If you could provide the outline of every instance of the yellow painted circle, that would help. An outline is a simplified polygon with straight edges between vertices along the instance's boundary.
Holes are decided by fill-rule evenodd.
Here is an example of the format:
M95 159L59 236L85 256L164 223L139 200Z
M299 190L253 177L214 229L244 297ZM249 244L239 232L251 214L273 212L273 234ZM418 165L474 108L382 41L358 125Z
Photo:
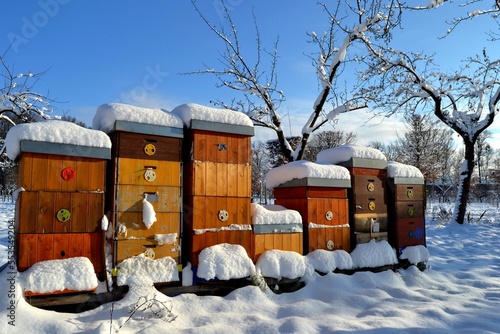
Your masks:
M367 188L369 192L373 192L375 189L375 187L374 183L370 182L369 182L367 186Z
M374 209L375 211L376 204L375 206L375 202L371 201L368 206L369 210L373 211Z
M414 209L413 207L409 207L407 211L407 212L409 216L413 216L414 214Z
M150 156L154 155L156 152L156 148L153 144L149 143L144 146L144 150L145 154L146 154Z
M412 189L408 189L407 192L407 197L409 198L413 198L413 191Z
M65 209L61 209L56 213L56 217L58 221L62 222L66 222L70 220L71 214L69 210Z

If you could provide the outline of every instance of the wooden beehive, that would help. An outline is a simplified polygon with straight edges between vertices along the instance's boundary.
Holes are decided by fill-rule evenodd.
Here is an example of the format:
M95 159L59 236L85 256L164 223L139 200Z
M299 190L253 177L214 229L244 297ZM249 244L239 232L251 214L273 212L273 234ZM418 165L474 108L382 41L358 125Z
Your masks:
M390 243L397 251L398 257L402 251L406 246L426 245L425 230L425 187L423 178L397 177L389 177L388 179L390 204L389 209L390 217L395 221L390 230Z
M269 250L293 251L303 255L303 228L302 219L299 213L280 206L262 206L254 203L252 206L252 254L251 258L256 263L260 255Z
M101 220L104 214L104 196L106 181L106 163L110 156L110 149L26 140L20 142L22 152L19 158L19 168L18 187L24 188L16 203L15 223L16 237L16 253L18 270L23 271L40 261L84 256L90 259L97 274L104 275L104 240L101 225Z
M356 158L354 157L349 160L338 164L347 168L351 175L351 187L348 192L349 204L349 218L351 225L351 245L353 249L358 243L366 243L373 239L380 240L388 240L388 232L390 223L388 218L386 189L387 187L387 161L380 159Z
M182 182L181 153L183 133L182 128L120 121L115 121L114 131L110 133L113 146L112 155L112 162L109 169L109 174L113 176L109 181L108 202L114 228L116 232L114 240L114 265L118 264L127 258L145 253L149 256L156 258L160 258L168 256L180 263L181 250L182 194ZM148 229L143 221L143 202L144 198L153 205L157 220ZM164 244L158 239L163 235L173 235L175 240L174 244Z
M186 237L184 252L190 256L185 258L194 266L198 266L198 256L202 249L221 243L239 244L244 247L249 255L251 251L251 217L250 213L251 195L251 136L253 136L253 127L193 119L186 130L186 137L184 145L184 202L185 206L184 217Z
M314 178L304 178L300 179L295 179L284 183L274 189L275 203L284 207L298 211L301 216L304 229L304 253L311 252L317 249L335 250L337 249L350 250L350 232L348 210L347 190L350 186L349 180L324 179Z

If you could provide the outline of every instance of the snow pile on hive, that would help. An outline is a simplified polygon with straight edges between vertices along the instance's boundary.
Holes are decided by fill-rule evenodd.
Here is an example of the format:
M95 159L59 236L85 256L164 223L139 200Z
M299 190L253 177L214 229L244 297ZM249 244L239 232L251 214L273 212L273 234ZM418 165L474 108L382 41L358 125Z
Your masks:
M98 285L98 281L91 261L85 257L74 257L74 258L51 260L39 262L32 265L29 269L24 272L20 273L23 290L38 293L49 293L57 291L69 290L78 291L87 291L96 289Z
M240 245L231 245L226 243L204 248L200 253L199 258L199 262L197 276L202 279L209 280L217 278L223 280L235 279L249 277L255 273L255 267L252 261L248 256L245 249Z
M280 205L271 205L263 206L252 202L251 206L252 218L252 222L254 225L285 224L302 224L302 219L299 212L294 210L288 209Z
M179 281L177 262L170 257L165 257L157 259L153 259L145 256L144 254L139 254L141 255L131 257L124 260L118 265L119 269L117 279L117 285L129 285L134 281L134 277L137 276L144 278L149 278L153 283L157 283Z
M189 127L192 120L200 120L220 123L253 127L253 123L248 116L240 112L234 110L213 108L192 103L188 103L179 106L173 109L172 113L179 116L187 127Z
M400 163L398 162L390 161L389 163L388 161L387 172L387 176L391 178L424 178L423 174L421 172L417 167Z
M306 256L311 266L316 270L323 273L331 272L337 269L343 270L352 269L353 265L352 259L349 253L343 250L339 250L331 251L321 249L317 249L312 252L308 253Z
M310 273L307 269L311 269L308 265L305 257L298 253L290 251L270 250L263 253L259 258L256 264L257 271L263 276L277 279L279 280L283 278L294 279L303 277Z
M8 158L14 161L20 153L20 144L22 140L28 140L40 142L45 142L61 144L68 144L91 147L102 148L111 148L111 142L109 138L104 132L88 129L71 122L56 120L49 120L34 123L18 124L10 129L5 139Z
M276 167L270 170L266 176L266 186L268 189L272 189L284 183L294 179L311 178L331 179L342 180L350 180L350 175L348 170L341 166L319 164L304 160L297 160L299 161L294 161L282 166Z
M403 249L403 250L400 256L400 259L406 259L412 264L416 265L419 263L423 262L427 262L429 258L429 254L428 250L425 246L421 245L416 245L418 246L409 246Z
M317 158L317 163L326 164L336 164L348 161L354 158L368 159L379 160L387 160L385 156L382 152L378 150L373 148L356 145L345 145L333 148L324 150L318 153Z
M114 130L115 121L123 121L146 124L172 127L177 128L182 128L183 124L180 118L176 115L161 109L146 108L120 103L110 103L99 106L93 119L92 126L95 129L103 131L108 133Z
M394 249L390 245L387 241L383 240L379 241L372 239L370 242L357 245L355 249L350 254L352 259L354 268L373 268L380 267L388 265L397 264L398 262Z

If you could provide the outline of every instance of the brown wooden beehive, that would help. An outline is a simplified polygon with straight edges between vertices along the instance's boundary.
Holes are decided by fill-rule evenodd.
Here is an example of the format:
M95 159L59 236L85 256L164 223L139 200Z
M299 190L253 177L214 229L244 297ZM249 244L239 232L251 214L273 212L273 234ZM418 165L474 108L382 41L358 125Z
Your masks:
M366 243L373 239L380 240L388 240L388 231L390 227L390 222L388 218L386 189L387 187L387 161L379 159L356 158L352 158L344 162L338 164L345 167L350 171L352 185L348 192L349 204L349 218L351 225L351 246L352 250L358 243Z
M182 128L116 121L114 131L110 133L113 146L111 163L108 172L113 177L109 181L108 203L115 231L114 246L114 266L118 264L127 258L144 253L151 257L158 258L169 256L179 263L181 254L182 190L182 180L181 155L183 132ZM143 221L143 198L151 203L156 214L157 221L148 229ZM163 235L175 235L175 242L171 244L163 244L157 240ZM119 233L121 227L127 233Z
M16 235L16 249L18 270L23 271L40 261L84 256L89 258L97 274L104 275L104 240L101 225L101 220L104 214L104 196L106 181L106 163L110 156L110 149L34 141L22 140L19 161L18 187L24 188L16 203L15 225Z
M198 266L198 256L202 249L221 243L239 244L244 247L249 255L251 251L250 205L251 189L251 136L253 136L253 127L248 126L227 124L193 119L186 130L184 166L184 217L186 237L184 252L190 256L185 258L194 266Z
M423 178L411 178L389 177L388 179L390 204L389 208L390 216L395 220L390 231L390 241L392 245L397 251L398 257L406 246L426 245L425 230L425 186Z
M310 178L305 178L301 179L295 179L282 184L274 189L275 203L284 207L298 211L301 216L304 229L304 253L311 252L317 249L335 250L337 249L350 250L350 232L348 210L347 190L350 186L349 180L322 179Z

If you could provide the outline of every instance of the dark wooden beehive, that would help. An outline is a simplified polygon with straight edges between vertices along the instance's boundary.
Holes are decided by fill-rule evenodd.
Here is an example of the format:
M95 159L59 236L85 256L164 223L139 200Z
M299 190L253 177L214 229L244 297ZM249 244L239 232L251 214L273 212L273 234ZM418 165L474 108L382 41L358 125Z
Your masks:
M108 172L112 177L109 181L108 202L114 228L117 232L114 239L114 265L118 264L127 258L145 253L155 258L160 258L168 256L180 263L181 250L182 194L182 179L181 156L183 129L173 127L117 121L115 125L115 129L110 135L113 146L111 163ZM151 203L156 214L157 221L148 229L143 221L143 198ZM157 238L167 234L175 236L175 244L162 244ZM126 228L126 233L118 233L120 225Z
M15 219L17 265L19 271L24 271L36 263L42 261L83 256L90 259L97 274L104 275L104 240L101 225L101 220L104 214L104 196L106 181L106 163L110 156L110 149L24 140L21 143L21 154L19 158L19 168L18 187L24 188L17 201Z
M359 158L351 158L350 160L338 164L347 168L351 175L351 187L348 192L349 204L349 218L351 225L351 242L352 250L358 243L366 243L373 239L380 240L388 240L388 233L390 226L390 222L388 218L388 211L386 191L387 185L387 160Z
M394 221L390 230L390 241L392 245L397 251L398 257L406 246L426 245L425 230L425 187L423 178L406 178L390 177L388 179L390 204L389 209L390 215Z
M349 180L320 179L312 178L306 178L302 179L295 179L282 184L274 189L275 203L297 211L301 214L304 231L304 253L311 252L317 249L335 250L337 249L350 250L350 232L348 210L347 190L350 186Z
M186 138L184 144L184 200L185 207L184 216L186 241L184 251L190 256L185 258L194 266L198 266L198 256L202 249L221 243L239 244L245 248L250 257L251 247L251 230L250 226L251 218L250 207L251 199L251 136L253 136L253 127L198 120L191 120L190 126L186 130Z

